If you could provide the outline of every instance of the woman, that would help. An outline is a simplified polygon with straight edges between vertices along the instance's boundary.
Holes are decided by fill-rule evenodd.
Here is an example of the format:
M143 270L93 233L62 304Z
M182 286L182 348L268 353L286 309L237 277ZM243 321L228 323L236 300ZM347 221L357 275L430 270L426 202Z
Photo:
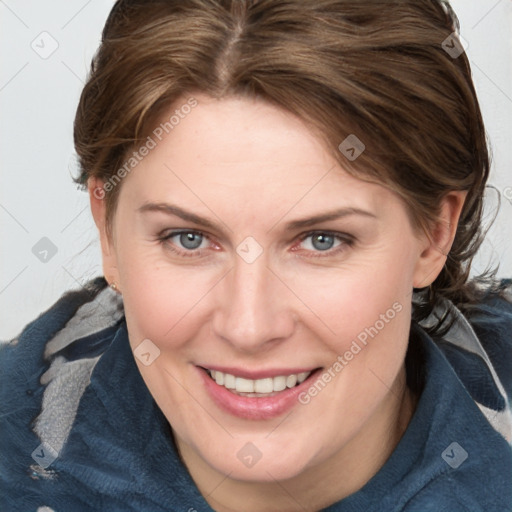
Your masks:
M119 1L111 12L76 113L74 137L82 171L77 181L86 186L101 242L104 276L68 293L3 349L3 502L6 510L343 511L509 510L512 503L510 425L512 307L508 282L479 287L468 282L469 264L480 243L483 193L489 169L484 129L466 57L456 35L457 19L447 4L430 0L381 3L316 0L235 0Z

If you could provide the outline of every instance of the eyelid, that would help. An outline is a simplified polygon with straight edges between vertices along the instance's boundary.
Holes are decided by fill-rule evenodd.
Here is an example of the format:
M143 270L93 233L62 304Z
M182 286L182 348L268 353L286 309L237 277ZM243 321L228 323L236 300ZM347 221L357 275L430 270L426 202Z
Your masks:
M187 233L191 233L196 234L209 238L209 235L202 231L195 229L191 228L187 229L180 228L178 229L165 229L158 233L157 237L163 239L168 239L181 234Z
M343 233L335 231L329 230L315 229L307 232L303 234L299 235L299 239L302 241L312 235L317 234L322 234L334 237L346 241L354 241L355 237L347 233Z

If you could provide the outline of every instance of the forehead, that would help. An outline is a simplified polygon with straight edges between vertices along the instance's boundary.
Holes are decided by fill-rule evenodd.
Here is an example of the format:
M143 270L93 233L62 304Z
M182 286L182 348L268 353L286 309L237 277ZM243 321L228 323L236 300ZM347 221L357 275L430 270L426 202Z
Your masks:
M352 206L380 209L383 195L392 194L382 186L365 182L348 174L333 157L332 153L304 122L286 111L261 100L242 98L216 100L204 95L193 95L198 104L190 109L179 109L187 103L187 97L180 99L162 115L150 136L156 145L138 164L125 183L132 200L147 201L178 199L190 201L202 209L208 203L223 207L230 206L239 211L251 209L256 215L268 216L282 213L300 203L301 208L308 210L329 203L335 206Z

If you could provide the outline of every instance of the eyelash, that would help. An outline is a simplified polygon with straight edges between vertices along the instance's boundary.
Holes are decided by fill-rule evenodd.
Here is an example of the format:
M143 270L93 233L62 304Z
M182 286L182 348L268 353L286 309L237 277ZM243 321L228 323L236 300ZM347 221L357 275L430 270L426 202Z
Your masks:
M314 253L305 257L327 257L336 255L353 246L355 242L355 238L349 234L343 233L338 233L330 231L314 230L301 235L300 234L299 241L301 243L308 238L314 235L324 235L331 236L341 242L337 247L324 251L311 251ZM183 234L195 234L209 240L209 237L205 234L199 231L193 230L177 230L164 235L159 235L158 240L161 244L165 245L169 250L183 257L202 257L206 249L184 250L177 249L175 245L170 242L170 239Z

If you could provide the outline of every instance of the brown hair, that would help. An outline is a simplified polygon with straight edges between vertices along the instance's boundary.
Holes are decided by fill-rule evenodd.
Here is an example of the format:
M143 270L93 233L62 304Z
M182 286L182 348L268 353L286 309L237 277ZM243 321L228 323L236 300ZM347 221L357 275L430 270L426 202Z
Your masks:
M405 201L415 227L426 229L435 221L442 197L450 190L468 190L452 249L443 270L431 286L422 307L415 311L418 320L428 315L441 296L450 299L460 307L471 301L471 290L467 283L470 263L483 238L480 228L484 188L490 168L485 132L466 54L457 55L446 50L455 45L452 34L459 31L458 21L449 4L440 0L361 1L347 0L117 0L104 28L101 45L93 60L90 73L79 102L74 125L74 139L82 174L75 180L83 185L91 175L108 181L124 163L127 155L149 134L153 123L180 97L200 92L219 98L235 95L257 96L282 107L302 118L321 136L343 168L360 178L379 182L397 192ZM366 145L358 159L351 161L337 147L352 133ZM107 226L111 224L121 184L106 192Z

